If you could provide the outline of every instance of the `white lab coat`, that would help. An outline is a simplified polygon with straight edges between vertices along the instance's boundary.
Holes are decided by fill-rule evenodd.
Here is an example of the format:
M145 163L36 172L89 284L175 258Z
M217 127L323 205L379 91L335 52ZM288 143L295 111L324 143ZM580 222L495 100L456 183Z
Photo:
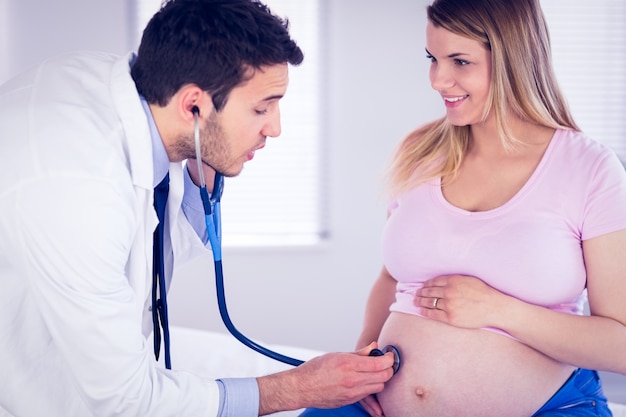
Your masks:
M165 371L155 363L151 345L145 341L151 330L150 300L152 264L152 236L157 220L153 207L153 173L152 148L147 121L129 72L129 56L120 58L103 54L83 54L48 61L40 67L0 87L0 359L0 407L19 417L64 416L216 416L220 399L217 383L183 372ZM206 250L182 213L183 176L181 164L172 164L166 228L170 225L169 244L178 265ZM171 277L172 259L166 260Z

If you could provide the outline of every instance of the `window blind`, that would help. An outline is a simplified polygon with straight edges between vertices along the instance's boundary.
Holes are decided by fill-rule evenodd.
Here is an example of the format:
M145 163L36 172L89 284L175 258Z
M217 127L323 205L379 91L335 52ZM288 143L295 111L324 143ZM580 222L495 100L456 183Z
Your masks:
M626 161L626 2L622 0L600 0L596 1L582 0L540 0L549 27L556 75L576 121L580 128L591 137L613 148L623 162Z
M297 67L290 67L290 81L286 96L281 101L282 134L277 138L268 138L266 147L256 153L254 160L246 163L243 171L237 178L227 178L222 203L224 246L308 245L318 243L325 234L325 214L321 196L323 176L322 146L320 130L319 89L319 0L266 0L265 4L276 14L289 19L291 35L303 50L305 57L303 64ZM137 45L141 36L140 32L153 14L159 9L162 0L137 0L135 17Z

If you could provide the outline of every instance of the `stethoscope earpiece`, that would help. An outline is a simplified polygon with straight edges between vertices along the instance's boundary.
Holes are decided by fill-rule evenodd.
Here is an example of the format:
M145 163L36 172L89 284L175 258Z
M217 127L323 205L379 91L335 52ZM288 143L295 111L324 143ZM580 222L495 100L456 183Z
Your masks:
M196 116L198 116L200 111L199 112L199 108L195 105L191 108L191 112Z

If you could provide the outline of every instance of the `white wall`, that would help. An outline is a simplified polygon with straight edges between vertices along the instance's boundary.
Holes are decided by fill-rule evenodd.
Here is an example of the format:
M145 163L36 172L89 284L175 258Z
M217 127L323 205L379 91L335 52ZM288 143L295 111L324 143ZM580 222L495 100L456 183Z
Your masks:
M0 82L21 71L37 64L40 60L53 55L73 50L94 49L123 54L129 47L129 2L125 0L110 0L101 2L78 0L59 0L55 1L37 0L0 0Z

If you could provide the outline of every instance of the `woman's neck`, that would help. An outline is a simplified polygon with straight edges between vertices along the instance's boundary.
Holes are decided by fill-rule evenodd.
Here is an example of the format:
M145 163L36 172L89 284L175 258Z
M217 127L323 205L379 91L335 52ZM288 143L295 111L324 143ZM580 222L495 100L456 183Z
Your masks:
M521 146L516 146L512 149L505 146L500 133L497 128L494 118L490 118L484 122L470 126L470 143L469 152L500 157L505 155L510 156L519 152L526 153L528 149L539 147L543 148L550 140L554 133L554 129L521 120L517 118L513 118L508 121L511 135L518 141Z

